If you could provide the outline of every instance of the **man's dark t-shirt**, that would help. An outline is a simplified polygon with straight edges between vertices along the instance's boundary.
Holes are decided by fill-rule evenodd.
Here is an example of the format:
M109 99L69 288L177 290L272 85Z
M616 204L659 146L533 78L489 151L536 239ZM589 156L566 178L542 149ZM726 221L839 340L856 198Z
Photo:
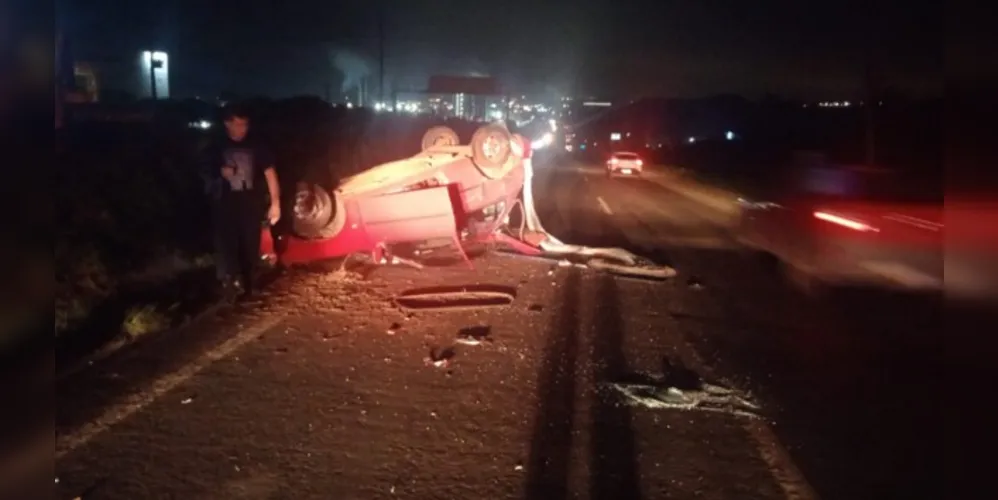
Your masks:
M258 143L249 140L235 141L225 137L209 146L204 152L203 173L206 183L206 191L213 200L220 200L232 193L243 193L261 201L267 192L267 188L264 170L273 166L273 158L269 150ZM221 171L224 166L231 166L235 171L235 175L230 179L222 178Z

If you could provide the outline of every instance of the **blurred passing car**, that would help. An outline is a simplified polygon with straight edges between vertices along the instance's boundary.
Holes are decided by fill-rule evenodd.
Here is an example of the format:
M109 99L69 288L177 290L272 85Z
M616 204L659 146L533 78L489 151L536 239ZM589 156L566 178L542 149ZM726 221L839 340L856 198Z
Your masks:
M792 283L809 292L825 289L827 285L861 286L940 291L944 288L944 211L941 179L920 179L895 171L851 165L835 165L816 158L801 160L780 174L770 199L741 199L742 213L739 237L744 244L776 257Z
M635 153L631 152L613 152L606 163L607 176L611 178L618 175L625 176L641 176L644 161Z

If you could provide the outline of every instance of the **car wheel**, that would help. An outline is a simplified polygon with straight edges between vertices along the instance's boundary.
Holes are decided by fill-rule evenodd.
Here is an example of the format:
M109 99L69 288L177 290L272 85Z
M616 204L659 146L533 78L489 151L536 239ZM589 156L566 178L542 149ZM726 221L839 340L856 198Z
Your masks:
M424 134L421 142L422 152L436 147L456 146L460 144L460 139L456 132L451 128L444 126L438 126L428 129Z
M497 179L501 177L503 172L503 167L511 154L511 145L512 139L509 133L504 127L497 125L487 125L477 129L471 140L472 158L476 166L490 179Z
M305 239L323 239L335 236L342 230L345 220L345 212L342 201L333 193L317 185L303 185L296 193L293 212L292 229L295 234Z

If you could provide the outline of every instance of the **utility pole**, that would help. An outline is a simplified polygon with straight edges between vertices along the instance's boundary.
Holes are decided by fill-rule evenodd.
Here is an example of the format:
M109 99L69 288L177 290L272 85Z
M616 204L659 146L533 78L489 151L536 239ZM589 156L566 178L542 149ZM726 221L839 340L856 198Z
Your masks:
M385 71L385 14L384 3L380 1L378 8L379 57L379 84L378 88L379 94L378 100L384 104L385 98L385 87L384 83Z

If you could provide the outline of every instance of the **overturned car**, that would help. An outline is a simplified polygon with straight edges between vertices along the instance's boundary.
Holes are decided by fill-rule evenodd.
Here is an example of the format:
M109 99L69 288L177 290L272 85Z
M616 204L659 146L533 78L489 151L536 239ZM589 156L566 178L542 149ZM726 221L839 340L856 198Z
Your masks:
M331 192L316 186L301 185L296 195L292 225L294 234L272 240L265 229L262 252L288 265L364 253L369 254L375 263L391 263L395 248L431 244L451 247L470 265L467 247L484 244L526 255L579 256L594 267L640 269L639 274L670 278L675 272L668 268L660 268L621 249L594 249L565 244L545 231L537 217L530 188L532 176L530 141L497 123L482 126L475 131L469 144L461 146L459 136L451 128L440 126L431 128L423 135L421 152L409 158L379 165L344 180ZM516 230L509 228L510 217L519 214L520 224Z

